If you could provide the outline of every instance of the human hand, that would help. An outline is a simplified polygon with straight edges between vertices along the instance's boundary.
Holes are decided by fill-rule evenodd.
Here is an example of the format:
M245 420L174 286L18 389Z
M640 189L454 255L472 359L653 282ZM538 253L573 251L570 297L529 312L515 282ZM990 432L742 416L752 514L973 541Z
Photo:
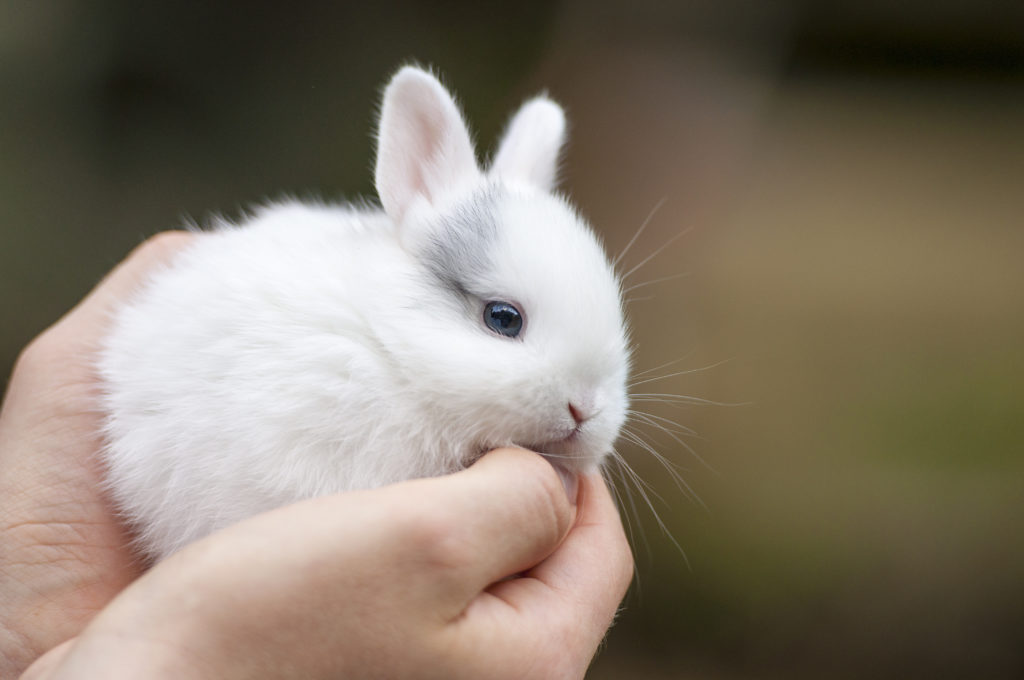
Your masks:
M614 507L599 477L582 479L579 518L568 537L559 544L574 515L571 506L552 500L553 469L535 455L520 451L494 453L460 475L304 503L256 518L199 543L154 569L117 599L82 633L89 620L142 571L126 548L125 535L100 491L100 474L95 461L100 423L91 360L113 304L126 295L150 267L165 259L191 237L173 233L149 242L123 264L85 301L31 345L19 360L0 419L0 526L6 538L0 548L0 639L4 677L13 676L48 648L83 633L45 656L25 677L124 672L155 676L163 668L176 677L333 676L338 672L426 677L575 677L582 675L628 583L632 562ZM488 585L540 561L525 577ZM377 512L375 521L357 527L350 519ZM462 608L450 621L437 614L452 612L461 601Z
M313 499L257 516L198 541L156 566L115 599L69 648L59 650L27 674L32 678L307 678L368 677L437 678L581 678L615 613L632 573L632 561L615 508L599 475L584 476L579 482L578 509L571 504L555 470L537 454L508 448L490 453L468 470L446 477L411 481L383 488Z
M18 359L0 414L0 652L0 678L16 677L29 663L59 643L80 633L89 620L143 571L128 548L128 537L102 492L98 455L102 423L93 360L115 304L129 295L151 269L165 261L194 236L184 232L167 232L147 241L109 275L86 299L29 345Z

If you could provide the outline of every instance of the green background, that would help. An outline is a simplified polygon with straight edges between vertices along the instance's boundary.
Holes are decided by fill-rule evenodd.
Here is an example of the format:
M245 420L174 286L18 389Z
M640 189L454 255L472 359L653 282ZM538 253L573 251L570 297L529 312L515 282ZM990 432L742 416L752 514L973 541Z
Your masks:
M665 201L624 261L629 269L682 231L687 232L631 277L632 284L684 274L631 292L639 371L678 361L643 377L684 371L637 390L694 396L726 404L691 407L640 401L637 407L696 431L683 438L693 453L650 425L631 426L676 466L704 505L688 499L649 453L626 445L622 452L651 488L652 504L686 559L640 500L625 509L637 552L638 578L590 678L1020 678L1024 669L1024 4L1007 2L765 2L363 3L24 1L0 3L0 367L6 375L20 348L79 299L128 249L150 234L286 193L339 199L372 195L372 132L380 87L398 66L411 60L435 66L459 95L485 154L518 101L544 88L565 105L572 125L563 185L615 253L620 251L655 205Z

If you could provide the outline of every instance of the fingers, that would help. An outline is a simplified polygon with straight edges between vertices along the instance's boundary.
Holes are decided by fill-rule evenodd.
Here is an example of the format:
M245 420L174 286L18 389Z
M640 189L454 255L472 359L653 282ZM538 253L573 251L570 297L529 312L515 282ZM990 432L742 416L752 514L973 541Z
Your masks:
M125 301L152 273L157 267L168 264L174 256L196 238L196 234L184 231L166 231L151 237L137 247L98 284L82 302L60 322L72 321L77 324L104 325L108 314L115 305Z
M557 472L539 454L506 448L486 455L473 468L447 477L415 480L378 489L317 498L273 510L234 525L197 542L166 559L127 589L93 621L76 648L78 656L66 663L104 656L111 640L125 641L124 632L131 630L136 648L167 639L194 658L238 664L237 655L225 657L219 650L256 646L261 652L253 658L267 677L275 675L270 659L285 665L293 677L413 677L425 667L438 677L499 677L455 672L464 662L449 656L448 630L484 588L499 579L534 565L555 551L575 519L575 509ZM462 653L486 659L492 657L486 649L462 647ZM376 674L358 671L379 666L390 669ZM317 640L316 650L306 648L309 640ZM239 677L219 672L208 677Z
M111 312L117 303L126 299L158 265L166 262L195 236L185 232L166 232L146 241L118 266L81 302L58 322L32 341L18 358L0 414L0 461L7 476L17 477L16 462L8 457L21 457L25 465L51 482L53 473L66 472L67 461L74 459L81 463L100 447L96 388L95 355L111 318ZM46 468L51 462L57 467L56 472ZM88 479L90 483L98 488L98 479ZM31 486L23 480L20 485L23 489Z
M456 599L461 599L460 609L490 584L529 568L549 556L563 540L575 520L576 510L565 482L550 464L539 455L522 449L500 449L487 454L466 471L431 481L432 505L423 509L427 541L417 540L409 544L412 550L427 551L435 565L449 576L441 582L455 590Z
M582 619L596 626L602 633L609 626L633 576L633 557L617 509L605 483L599 474L591 474L581 480L581 503L579 520L558 551L526 574L545 584L553 591L579 608Z
M558 474L540 455L506 448L488 454L470 469L447 477L416 480L378 489L312 499L256 516L205 538L158 564L105 608L82 635L64 665L81 668L85 660L109 662L113 652L122 677L134 677L153 664L154 645L170 653L165 660L180 678L182 663L204 663L215 669L205 677L343 677L351 676L412 677L427 667L437 677L581 677L628 581L628 548L619 543L622 527L600 478L583 478L578 494L580 521L566 537L577 513ZM514 579L482 591L500 578L531 568L527 578Z
M82 631L88 620L139 574L127 535L102 492L102 474L96 453L101 446L102 417L97 405L95 353L117 303L129 296L153 268L166 261L194 236L183 232L171 232L148 240L64 318L33 341L19 357L0 411L0 568L7 586L0 604L0 626L19 630L25 642L16 658L8 652L0 663L0 676L10 664L21 669L39 653Z
M310 499L256 516L202 539L164 562L172 566L199 565L194 571L229 574L225 589L259 576L257 572L244 576L238 572L256 559L273 572L302 573L304 584L319 583L328 590L339 576L338 566L343 564L345 581L362 582L361 590L404 602L407 609L428 612L427 618L444 623L460 615L474 598L496 581L530 568L552 554L567 534L577 515L558 472L539 455L522 449L502 449L487 454L471 468L447 477L414 480L381 488ZM313 589L311 607L326 607L325 590ZM250 585L250 589L272 594L273 588ZM282 582L276 590L286 592ZM233 563L239 569L224 569Z
M77 638L72 638L67 640L50 650L39 658L20 676L20 680L47 680L55 677L55 673L70 650L75 642Z
M110 322L112 312L118 304L125 302L156 268L166 263L197 236L183 231L167 231L152 237L132 251L127 258L116 267L77 305L56 323L36 338L24 349L15 366L15 376L28 375L35 387L34 391L40 393L44 391L41 387L79 383L92 379L92 357Z
M566 678L585 669L612 621L632 578L633 570L632 554L615 506L604 482L598 474L581 477L577 523L552 555L519 578L497 583L470 605L455 632L458 638L455 648L501 645L509 668L517 668L522 677L530 676L518 649L530 648L532 662L549 670L564 669ZM556 671L554 677L564 677Z

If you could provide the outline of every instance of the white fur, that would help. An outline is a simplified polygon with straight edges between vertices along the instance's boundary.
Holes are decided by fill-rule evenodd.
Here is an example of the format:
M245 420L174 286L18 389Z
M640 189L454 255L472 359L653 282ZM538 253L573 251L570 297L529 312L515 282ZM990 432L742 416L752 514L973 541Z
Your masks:
M433 76L415 67L405 67L396 74L386 88L382 108L375 177L378 191L384 211L397 222L401 222L411 208L424 207L423 202L434 208L444 207L442 203L478 181L480 174L468 130L452 97Z
M539 449L576 470L594 468L610 451L625 417L628 358L619 284L595 235L563 199L549 193L564 125L559 108L547 99L528 103L510 126L489 176L479 172L462 115L440 83L426 72L406 67L396 75L384 93L376 179L384 210L287 202L263 208L241 226L226 225L202 234L119 311L100 360L108 419L105 458L112 495L137 532L142 551L157 559L212 531L256 513L303 498L456 471L494 446L517 444ZM519 338L502 337L483 325L483 305L494 300L514 302L527 319ZM441 246L466 257L455 261L457 284L437 270ZM568 404L572 403L589 418L577 430Z
M490 169L490 174L500 180L521 182L532 185L544 191L553 191L557 184L558 157L565 140L565 116L560 106L545 97L538 97L523 105L508 125L501 144Z

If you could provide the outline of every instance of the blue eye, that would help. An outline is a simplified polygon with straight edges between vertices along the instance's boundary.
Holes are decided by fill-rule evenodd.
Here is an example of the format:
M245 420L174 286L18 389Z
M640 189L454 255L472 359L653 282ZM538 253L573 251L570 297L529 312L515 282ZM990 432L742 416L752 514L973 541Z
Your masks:
M485 324L496 333L509 337L517 337L521 331L523 324L523 318L519 310L510 303L497 301L488 303L485 308L483 316Z

